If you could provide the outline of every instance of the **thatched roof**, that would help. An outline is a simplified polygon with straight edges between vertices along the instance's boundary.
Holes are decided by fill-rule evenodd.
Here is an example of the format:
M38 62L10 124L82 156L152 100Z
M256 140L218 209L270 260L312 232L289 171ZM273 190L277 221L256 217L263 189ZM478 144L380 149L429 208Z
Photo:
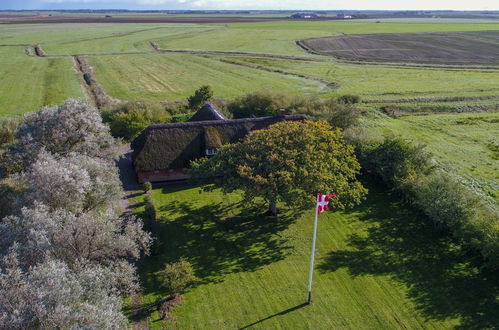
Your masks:
M206 104L201 108L188 120L189 122L196 121L221 120L227 120L227 118L214 108L213 108L211 104Z
M205 156L206 148L218 148L225 144L237 142L252 131L265 128L280 121L300 121L308 118L304 115L282 115L273 117L251 118L228 120L189 121L191 122L150 125L132 142L133 160L136 171L140 172L153 171L161 171L171 169L189 168L190 161Z

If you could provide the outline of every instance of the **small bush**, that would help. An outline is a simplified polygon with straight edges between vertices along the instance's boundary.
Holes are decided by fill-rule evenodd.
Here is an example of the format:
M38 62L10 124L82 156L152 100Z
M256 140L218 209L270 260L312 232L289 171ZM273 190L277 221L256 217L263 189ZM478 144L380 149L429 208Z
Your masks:
M452 180L447 175L439 174L429 177L420 184L414 188L415 192L415 205L427 215L433 222L437 231L454 231L460 228L462 224L470 220L475 214L475 206L478 202L478 198L470 193L460 184Z
M356 104L360 102L361 100L360 96L356 95L347 94L343 95L342 95L337 98L338 103L345 104Z
M104 112L103 117L104 121L109 123L112 135L115 137L119 137L129 141L133 139L148 126L152 124L166 123L171 121L171 115L164 107L158 103L148 102L128 102L110 110Z
M198 108L202 105L210 100L213 96L213 92L211 86L207 85L205 85L196 90L194 94L187 99L188 103L188 107L193 110Z
M425 151L423 145L415 146L405 139L398 137L388 137L381 143L366 145L358 144L359 158L364 168L379 176L384 182L398 189L403 189L404 185L416 181L418 177L430 174L434 168L431 159L431 155Z
M151 182L145 182L143 185L143 189L145 193L146 191L146 193L152 190L152 186Z
M292 103L292 99L287 95L268 92L262 91L264 92L257 92L246 94L240 97L239 97L228 103L227 108L234 118L246 118L257 117L274 116L279 109L289 109Z
M190 262L185 259L180 259L180 261L173 263L167 264L165 268L157 273L162 286L168 290L172 294L178 294L183 292L189 285L193 284L197 280L194 274L193 268Z

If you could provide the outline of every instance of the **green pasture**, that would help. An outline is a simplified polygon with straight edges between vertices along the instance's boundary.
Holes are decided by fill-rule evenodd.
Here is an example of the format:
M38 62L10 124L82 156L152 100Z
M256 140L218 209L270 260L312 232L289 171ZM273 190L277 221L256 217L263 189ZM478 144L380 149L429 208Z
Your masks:
M277 92L296 94L326 95L331 93L332 89L319 82L292 76L284 76L278 73L266 72L222 62L215 58L183 54L148 54L140 55L102 56L89 57L89 61L94 68L95 76L111 96L126 100L152 100L156 101L182 99L190 95L201 86L207 84L213 87L215 97L226 98L257 90L269 90Z
M313 210L297 213L289 211L282 213L277 220L259 216L264 209L244 204L239 194L224 195L219 191L207 193L196 187L163 188L154 190L153 195L160 212L160 254L147 258L140 268L144 290L140 299L140 310L133 313L129 305L126 310L132 322L147 322L152 329L328 329L336 328L355 329L415 329L492 328L498 323L498 278L475 266L473 261L446 237L437 236L426 221L379 187L368 185L370 191L367 201L354 209L342 212L328 212L320 216L319 223L312 306L305 305L312 230ZM156 305L166 294L159 286L155 272L182 257L187 258L193 265L200 282L185 294L183 302L173 313L174 321L160 321Z
M347 34L396 33L437 32L495 30L499 29L499 24L415 24L393 23L382 23L351 21L279 21L277 22L240 23L225 24L225 28L201 34L170 40L166 39L159 43L162 48L173 49L207 50L228 51L256 52L273 54L307 56L314 57L295 45L295 41L308 38Z
M243 58L231 57L230 61L282 70L282 71L318 77L336 83L339 87L336 94L356 94L367 100L392 99L398 98L427 96L452 96L499 95L499 70L473 70L413 67L394 67L378 65L361 65L332 62L320 62L284 60L272 58Z
M1 79L0 90L0 116L18 116L28 112L37 111L41 106L59 104L69 98L82 98L84 94L73 62L71 58L41 58L29 57L25 55L25 49L22 47L0 47L0 75Z
M40 44L47 54L95 54L88 59L94 67L95 76L111 96L125 100L148 100L155 101L183 99L202 84L213 85L217 97L233 97L243 93L265 89L284 93L326 96L345 94L359 94L366 100L389 100L412 97L471 96L491 96L499 94L499 70L471 70L432 68L397 67L340 63L328 58L309 54L295 44L298 39L348 33L464 31L499 29L499 24L415 23L377 23L357 21L281 21L250 23L212 24L62 24L0 25L0 45ZM23 46L11 47L2 46L1 69L12 83L0 86L1 114L13 115L35 110L41 105L60 102L65 98L83 96L71 58L67 57L45 59L31 58L24 53ZM324 62L295 61L270 58L252 58L166 54L155 54L150 44L153 40L163 48L203 50L237 51L319 58ZM270 72L219 61L228 60L242 64L259 65L272 70L280 70L284 73ZM312 78L320 78L337 84L337 90L326 87ZM137 55L112 55L126 52L145 52ZM284 74L291 73L307 76L303 78Z
M42 45L44 50L50 54L84 54L117 53L144 51L155 52L149 43L152 41L158 41L175 37L185 37L194 34L215 30L221 28L216 26L187 24L182 25L178 24L161 24L163 25L147 26L141 25L136 29L115 33L104 34L96 36L88 36L88 38L81 40L73 40L55 43L49 43L46 45Z
M415 143L426 145L427 150L433 154L438 162L438 166L455 177L468 188L483 196L489 201L498 205L499 199L499 113L465 114L445 114L422 116L406 116L395 119L387 117L365 120L363 124L369 132L375 135L399 135L411 140Z

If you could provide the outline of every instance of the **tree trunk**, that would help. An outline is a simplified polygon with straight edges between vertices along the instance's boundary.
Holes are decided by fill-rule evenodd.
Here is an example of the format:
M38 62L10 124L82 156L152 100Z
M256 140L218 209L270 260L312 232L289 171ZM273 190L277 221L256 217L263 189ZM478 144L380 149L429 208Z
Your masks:
M277 208L277 204L275 199L271 199L269 202L269 211L268 209L269 214L273 215L273 216L277 215L278 211Z

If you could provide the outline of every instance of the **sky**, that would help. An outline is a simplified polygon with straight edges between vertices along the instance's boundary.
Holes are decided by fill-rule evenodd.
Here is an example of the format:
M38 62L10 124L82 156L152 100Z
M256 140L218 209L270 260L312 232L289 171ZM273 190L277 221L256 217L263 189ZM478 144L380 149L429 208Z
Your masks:
M281 10L342 10L347 9L380 10L436 10L440 9L453 10L499 10L499 0L476 0L472 1L456 0L338 0L0 0L0 10L40 9L119 9L142 10L227 10L250 9L262 10L266 9Z

